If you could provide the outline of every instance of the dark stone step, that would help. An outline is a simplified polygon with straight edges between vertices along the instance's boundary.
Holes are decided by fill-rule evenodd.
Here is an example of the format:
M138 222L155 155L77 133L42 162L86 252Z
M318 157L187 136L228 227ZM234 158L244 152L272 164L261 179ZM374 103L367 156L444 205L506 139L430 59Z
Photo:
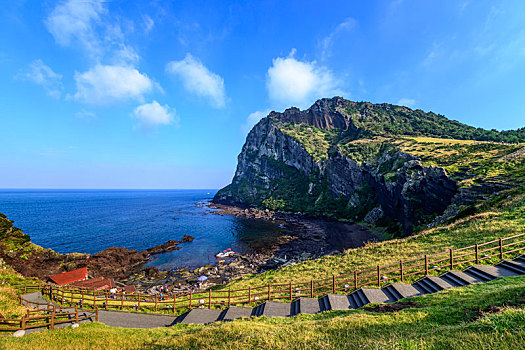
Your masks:
M391 288L397 292L398 294L402 296L401 300L402 299L407 298L424 294L423 292L415 288L414 286L410 285L403 284L397 283L394 283L390 284Z
M349 308L351 309L355 309L359 308L358 304L353 294L349 294L347 297L350 304Z
M479 283L484 281L480 279L469 275L462 271L452 270L454 271L448 271L445 275L453 279L459 283L462 283L462 285L466 285L474 283Z
M260 317L262 315L265 305L266 304L262 303L255 307L252 312L252 316L256 317Z
M331 294L327 294L327 299L329 303L330 307L330 310L346 310L350 309L350 302L348 298L349 297L345 295Z
M439 277L433 276L428 276L427 279L429 281L440 288L442 289L440 290L448 289L454 287L452 284L450 284Z
M492 280L496 278L494 277L486 274L481 271L478 270L473 268L474 267L470 267L466 269L463 272L468 275L479 280L481 280L481 282L487 282Z
M500 277L511 277L519 275L519 274L502 267L498 266L486 265L476 265L472 267L472 268L483 273L488 276L492 276L493 278L492 279Z
M291 303L282 303L269 301L264 304L264 310L263 308L262 316L271 317L288 317L292 315L291 308Z
M392 303L396 301L394 298L391 298L387 295L386 295L382 289L365 288L361 288L361 292L366 299L367 299L368 303Z
M332 310L331 309L327 294L325 295L319 299L321 308L321 312L326 311Z
M403 297L398 291L397 291L393 288L391 284L388 285L382 288L385 294L391 299L396 301L404 298Z
M412 284L412 287L417 290L420 294L420 295L432 293L431 291L426 288L422 287L418 282L414 282L416 283Z
M519 274L525 274L525 264L522 265L511 260L503 260L497 265L495 266L501 266L506 269L510 270Z
M451 285L455 287L460 287L466 285L465 282L461 281L457 279L453 276L448 274L444 274L439 277Z
M221 310L213 309L193 309L184 314L182 318L177 320L177 323L192 324L207 324L212 323L218 321L221 314Z
M363 294L362 289L358 289L352 293L352 295L354 298L358 307L359 308L369 303L368 301Z
M243 318L247 318L251 316L253 311L253 309L245 307L241 307L234 306L227 308L223 313L220 318L221 321L231 321L235 319Z
M348 297L351 307L352 308L357 309L365 305L363 303L361 299L361 298L358 297L357 292L353 292L355 293L351 293Z
M430 294L433 293L440 291L441 289L440 287L433 284L425 277L425 278L420 279L413 285L417 285L422 288L425 292Z
M315 314L321 312L320 300L315 298L300 298L294 303L297 305L297 309L296 309L294 314Z

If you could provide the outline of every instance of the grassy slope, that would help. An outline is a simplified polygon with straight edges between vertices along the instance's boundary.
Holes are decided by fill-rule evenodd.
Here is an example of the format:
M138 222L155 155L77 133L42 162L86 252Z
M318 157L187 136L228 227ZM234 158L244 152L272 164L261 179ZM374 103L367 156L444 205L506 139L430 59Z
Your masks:
M317 315L303 315L288 319L275 318L271 319L263 318L202 326L177 325L169 328L146 330L113 328L98 324L84 325L75 330L46 331L19 339L11 338L0 339L0 347L12 349L97 349L101 348L112 349L223 349L242 348L275 349L279 348L298 349L318 348L419 349L462 349L483 348L522 349L525 341L525 276L501 279L487 283L454 289L413 299L418 307L392 313L382 314L362 310L329 312ZM479 310L494 305L498 306L505 303L511 304L491 313L480 316Z
M2 261L1 260L0 265L0 314L7 318L18 318L24 315L26 311L26 308L20 305L17 301L17 295L14 289L8 285L31 283L36 283L35 279L23 277Z

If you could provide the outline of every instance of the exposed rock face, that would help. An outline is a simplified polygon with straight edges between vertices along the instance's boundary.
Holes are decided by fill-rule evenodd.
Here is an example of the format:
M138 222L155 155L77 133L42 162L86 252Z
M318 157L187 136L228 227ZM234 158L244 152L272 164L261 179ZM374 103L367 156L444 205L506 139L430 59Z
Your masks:
M242 185L242 197L235 191L219 191L213 202L242 206L250 206L252 202L256 202L264 194L259 192L260 188L264 190L271 187L272 182L285 176L285 170L294 169L308 177L317 167L316 163L299 142L283 134L274 124L271 118L267 117L260 121L250 132L243 147L242 151L238 157L238 164L232 185ZM289 168L279 167L279 163Z
M412 155L399 151L379 152L375 160L369 164L365 162L360 163L336 149L330 149L327 158L316 162L312 156L298 140L282 132L279 127L284 123L301 123L317 128L338 131L352 137L360 132L351 116L343 110L352 102L337 97L332 99L321 99L304 112L292 107L282 113L272 112L251 130L239 156L237 169L231 184L219 191L213 202L244 207L256 206L267 207L267 200L279 195L286 203L276 202L274 209L289 211L299 201L313 213L326 214L322 203L332 200L331 210L354 220L362 220L368 215L369 220L376 221L384 215L400 223L406 233L410 233L415 225L426 215L441 214L450 203L457 190L455 182L449 178L443 169L435 167L425 167ZM378 105L383 109L390 105Z

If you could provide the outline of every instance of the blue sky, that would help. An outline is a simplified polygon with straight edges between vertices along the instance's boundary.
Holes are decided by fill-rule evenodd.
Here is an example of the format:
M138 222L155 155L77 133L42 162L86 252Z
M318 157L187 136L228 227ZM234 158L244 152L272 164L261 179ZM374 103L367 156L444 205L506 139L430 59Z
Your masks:
M253 124L270 111L295 106L306 108L318 98L340 95L351 100L395 103L443 114L452 119L483 128L512 129L525 126L525 2L521 1L326 1L95 1L14 1L3 3L0 13L0 165L0 188L219 188L230 182L246 133Z

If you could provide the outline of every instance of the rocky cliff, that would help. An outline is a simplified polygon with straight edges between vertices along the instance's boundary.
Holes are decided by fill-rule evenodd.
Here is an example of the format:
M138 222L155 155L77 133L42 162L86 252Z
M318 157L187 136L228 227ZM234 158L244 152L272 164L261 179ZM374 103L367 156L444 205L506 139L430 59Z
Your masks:
M289 212L297 212L363 221L407 233L411 233L416 225L429 222L433 216L443 213L458 191L457 178L451 178L446 170L418 154L412 138L422 137L468 139L481 139L495 136L488 131L471 127L435 114L388 104L374 104L363 102L351 102L339 97L319 100L307 110L302 111L296 108L287 109L282 113L272 112L258 123L249 133L238 159L238 164L232 183L219 191L214 198L213 202L244 207L256 207Z

